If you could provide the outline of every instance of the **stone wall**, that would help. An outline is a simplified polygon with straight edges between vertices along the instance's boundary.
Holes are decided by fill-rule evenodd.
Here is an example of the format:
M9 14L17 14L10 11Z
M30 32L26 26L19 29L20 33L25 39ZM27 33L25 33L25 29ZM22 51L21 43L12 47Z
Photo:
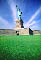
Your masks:
M22 28L20 29L15 30L9 29L0 29L0 35L41 35L41 31L37 30L33 30L33 31L29 28Z
M33 35L41 35L41 31L39 30L33 30Z
M21 29L17 29L17 35L33 35L33 31L29 28L19 28Z
M11 29L0 29L0 35L16 35L16 31Z
M29 35L29 27L28 29L24 28L20 29L19 30L19 35Z

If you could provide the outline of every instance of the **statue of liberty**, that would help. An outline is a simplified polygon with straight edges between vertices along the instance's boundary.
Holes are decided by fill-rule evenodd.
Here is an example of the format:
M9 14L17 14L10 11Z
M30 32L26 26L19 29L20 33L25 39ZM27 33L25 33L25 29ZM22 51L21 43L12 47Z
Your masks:
M21 18L22 11L21 13L20 9L20 7L19 9L17 5L16 5L18 16L19 21Z

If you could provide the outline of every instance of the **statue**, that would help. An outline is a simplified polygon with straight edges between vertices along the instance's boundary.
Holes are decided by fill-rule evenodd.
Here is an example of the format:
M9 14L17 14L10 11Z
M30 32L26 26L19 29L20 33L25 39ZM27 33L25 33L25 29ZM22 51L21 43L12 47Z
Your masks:
M21 13L20 9L20 7L19 9L17 5L16 5L18 16L19 21L21 18L22 11Z

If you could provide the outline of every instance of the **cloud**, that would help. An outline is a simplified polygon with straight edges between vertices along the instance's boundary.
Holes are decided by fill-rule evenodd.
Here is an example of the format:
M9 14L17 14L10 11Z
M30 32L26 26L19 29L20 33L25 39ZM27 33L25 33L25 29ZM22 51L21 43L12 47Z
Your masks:
M34 20L39 13L40 13L41 9L41 6L33 15L29 20L30 21L27 21L24 25L26 28L31 26L32 25L38 23L35 21Z
M31 22L33 23L28 24L24 24L24 28L25 26L26 28L31 26L37 23L36 22L36 21Z
M6 20L0 16L0 29L5 29L3 28L7 29L10 29L11 27L10 23Z
M29 20L27 23L27 24L31 23L40 12L41 10L41 6L33 15Z
M8 21L1 17L0 18L0 23L2 23L6 25L10 25Z
M33 29L31 30L35 30L39 29L39 26L35 25L29 28Z
M11 9L12 13L13 20L16 21L16 6L13 0L8 0L8 3Z

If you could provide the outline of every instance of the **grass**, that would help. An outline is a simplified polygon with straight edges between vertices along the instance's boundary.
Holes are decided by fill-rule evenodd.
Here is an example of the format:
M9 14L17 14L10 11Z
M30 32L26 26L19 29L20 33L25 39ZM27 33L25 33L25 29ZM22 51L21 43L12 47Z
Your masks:
M41 60L41 35L30 35L26 36L28 35L23 36L25 35L22 35L18 36L0 36L0 60Z

